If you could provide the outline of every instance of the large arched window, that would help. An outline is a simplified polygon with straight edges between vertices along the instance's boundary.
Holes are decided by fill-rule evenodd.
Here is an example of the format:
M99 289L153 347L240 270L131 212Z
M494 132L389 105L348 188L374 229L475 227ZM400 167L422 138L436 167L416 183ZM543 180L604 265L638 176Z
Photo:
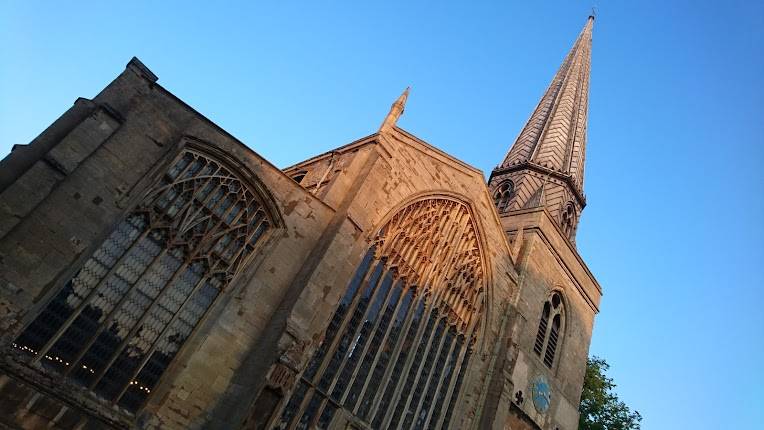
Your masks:
M535 341L534 346L534 351L543 361L547 367L552 368L559 341L562 334L564 314L564 307L562 302L562 298L559 292L554 292L548 300L544 303Z
M494 201L499 213L506 212L509 208L509 204L514 194L514 185L512 181L505 181L499 185L494 194Z
M215 299L252 255L259 242L273 224L258 193L222 162L194 150L186 149L176 158L162 177L84 264L14 342L14 346L30 354L32 361L40 363L55 375L60 375L87 387L100 397L134 412L140 407L176 354Z
M449 427L470 356L483 305L484 271L476 230L468 208L462 203L445 199L428 199L413 203L396 214L380 231L349 285L325 332L322 341L274 424L276 429L326 429L339 408L372 428L437 429Z

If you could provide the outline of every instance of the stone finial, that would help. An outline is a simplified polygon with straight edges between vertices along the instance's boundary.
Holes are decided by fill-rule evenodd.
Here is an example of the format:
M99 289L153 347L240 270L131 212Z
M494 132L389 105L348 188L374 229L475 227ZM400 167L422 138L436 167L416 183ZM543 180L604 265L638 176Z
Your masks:
M407 87L394 103L393 103L389 112L380 127L379 132L388 131L395 127L397 121L403 113L405 109L405 105L410 91L410 87Z

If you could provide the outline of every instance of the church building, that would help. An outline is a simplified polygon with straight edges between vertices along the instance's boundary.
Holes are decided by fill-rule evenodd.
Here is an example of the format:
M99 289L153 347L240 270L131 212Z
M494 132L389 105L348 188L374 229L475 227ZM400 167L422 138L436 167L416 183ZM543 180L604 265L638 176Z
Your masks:
M575 248L577 226L585 204L584 174L593 16L589 19L520 133L486 183L484 173L395 125L405 108L408 89L395 102L377 132L282 170L159 85L157 77L136 58L93 99L80 99L28 145L16 145L0 165L0 427L15 429L513 429L575 430L592 329L602 290Z

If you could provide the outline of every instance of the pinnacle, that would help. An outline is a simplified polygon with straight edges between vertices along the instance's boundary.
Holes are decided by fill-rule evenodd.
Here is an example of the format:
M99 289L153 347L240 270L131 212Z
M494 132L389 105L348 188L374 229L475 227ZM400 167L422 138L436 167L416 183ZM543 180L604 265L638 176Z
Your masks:
M397 121L403 113L405 109L405 105L410 91L410 86L408 86L392 105L390 110L379 129L379 132L388 131L396 126Z

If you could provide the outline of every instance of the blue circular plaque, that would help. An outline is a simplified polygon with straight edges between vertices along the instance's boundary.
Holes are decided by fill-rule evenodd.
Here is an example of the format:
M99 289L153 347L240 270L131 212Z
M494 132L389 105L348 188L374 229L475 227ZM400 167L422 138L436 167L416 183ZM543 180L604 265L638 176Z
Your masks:
M539 375L531 381L532 400L537 411L543 414L548 410L551 402L551 392L549 384L545 376Z

